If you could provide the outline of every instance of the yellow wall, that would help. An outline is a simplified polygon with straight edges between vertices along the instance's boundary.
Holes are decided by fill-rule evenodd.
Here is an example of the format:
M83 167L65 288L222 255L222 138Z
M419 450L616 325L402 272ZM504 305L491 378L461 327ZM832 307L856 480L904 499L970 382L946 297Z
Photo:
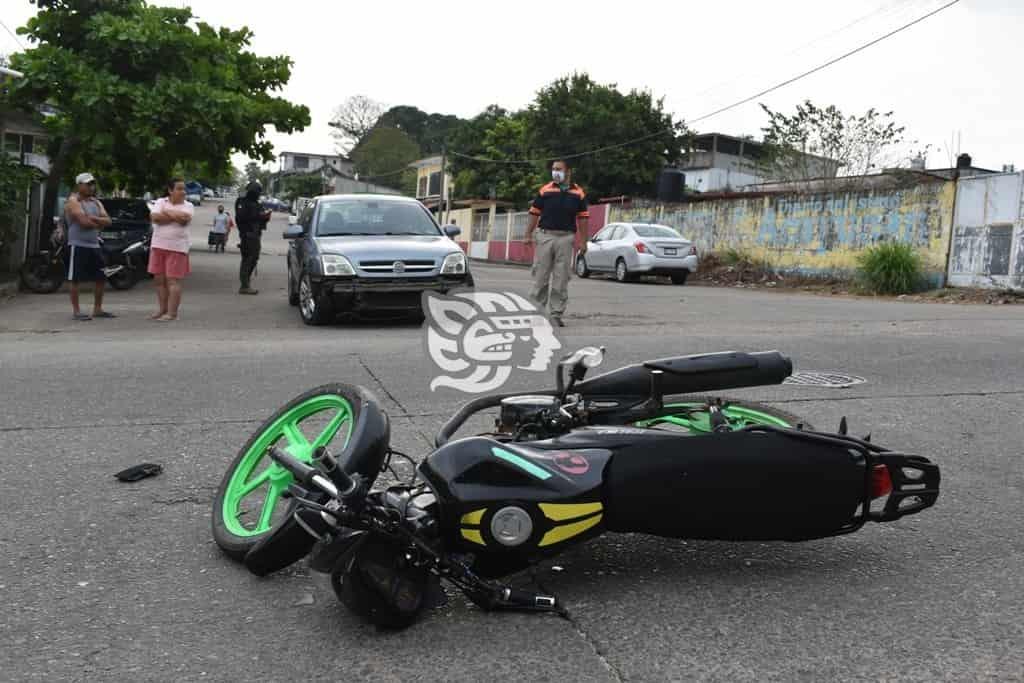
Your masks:
M921 253L931 280L940 279L945 271L952 224L955 183L951 181L928 181L902 188L816 194L777 194L759 197L722 199L675 204L614 205L610 207L608 222L656 222L676 228L703 252L739 249L780 269L822 274L855 270L858 252L885 239L911 243Z

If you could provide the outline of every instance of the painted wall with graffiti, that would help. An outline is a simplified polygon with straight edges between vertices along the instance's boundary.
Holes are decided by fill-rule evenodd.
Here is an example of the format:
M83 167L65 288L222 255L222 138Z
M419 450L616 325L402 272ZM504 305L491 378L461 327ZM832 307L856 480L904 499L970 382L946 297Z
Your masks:
M912 244L923 255L929 279L938 285L944 278L949 251L956 183L936 178L915 179L900 186L820 194L777 193L750 197L733 197L676 204L637 202L627 205L610 205L607 222L655 222L675 227L704 253L736 248L780 270L815 275L849 275L856 267L857 254L864 248L885 240L895 240Z

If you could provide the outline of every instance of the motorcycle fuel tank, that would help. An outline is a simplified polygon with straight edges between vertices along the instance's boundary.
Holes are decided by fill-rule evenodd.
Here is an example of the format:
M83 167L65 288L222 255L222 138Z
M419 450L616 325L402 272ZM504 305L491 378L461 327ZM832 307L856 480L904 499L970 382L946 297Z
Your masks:
M534 558L559 552L569 545L597 535L604 529L603 477L612 451L597 447L594 442L582 443L583 448L564 449L556 447L554 441L531 443L507 443L484 437L473 437L450 443L432 454L419 466L419 472L432 488L439 502L443 533L456 546L481 558L474 567L483 574L501 575L525 566ZM488 560L493 560L494 571L487 571Z

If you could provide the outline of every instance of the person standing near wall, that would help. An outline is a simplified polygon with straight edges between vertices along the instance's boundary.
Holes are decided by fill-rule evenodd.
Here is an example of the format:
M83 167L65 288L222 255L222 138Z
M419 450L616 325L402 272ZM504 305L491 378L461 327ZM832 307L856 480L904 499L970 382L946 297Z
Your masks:
M555 324L564 328L563 318L568 300L568 287L572 266L572 259L575 236L579 230L586 239L588 227L589 211L585 191L571 180L571 168L565 160L556 160L551 167L552 181L541 187L529 210L530 216L526 234L526 243L535 243L534 266L534 284L530 296L549 312ZM586 242L584 238L581 254L586 251Z

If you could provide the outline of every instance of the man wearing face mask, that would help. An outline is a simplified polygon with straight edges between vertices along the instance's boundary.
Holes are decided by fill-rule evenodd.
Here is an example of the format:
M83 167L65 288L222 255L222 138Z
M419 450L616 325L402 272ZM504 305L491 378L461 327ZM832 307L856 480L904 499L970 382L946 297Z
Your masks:
M538 195L531 204L529 222L526 235L526 243L535 243L534 268L534 285L530 296L548 310L554 323L560 327L564 327L563 317L568 299L568 286L572 265L572 257L577 229L586 237L589 214L586 196L582 188L571 181L571 170L566 160L556 160L552 165L552 181L540 188Z

